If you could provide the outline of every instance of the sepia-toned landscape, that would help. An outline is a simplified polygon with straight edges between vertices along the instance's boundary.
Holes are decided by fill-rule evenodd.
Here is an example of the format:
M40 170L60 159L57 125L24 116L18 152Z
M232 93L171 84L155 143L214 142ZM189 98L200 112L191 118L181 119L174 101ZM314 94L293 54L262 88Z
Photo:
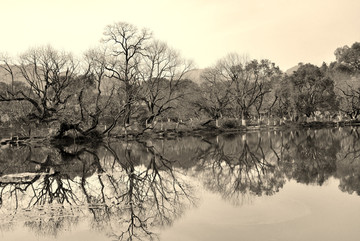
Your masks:
M0 240L68 240L255 240L356 240L360 233L357 225L360 219L360 30L359 3L349 0L342 4L336 1L315 1L312 8L305 8L310 4L280 1L247 3L243 1L204 1L164 3L160 1L132 3L107 0L91 3L46 2L40 0L15 4L6 1L2 22L5 34L0 43ZM11 16L18 20L7 23L6 19Z

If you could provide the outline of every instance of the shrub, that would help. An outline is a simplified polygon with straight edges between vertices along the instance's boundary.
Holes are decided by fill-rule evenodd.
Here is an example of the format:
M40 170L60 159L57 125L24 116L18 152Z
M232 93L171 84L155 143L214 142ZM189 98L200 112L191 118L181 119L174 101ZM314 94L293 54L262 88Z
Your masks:
M225 120L222 124L222 127L228 129L234 129L238 127L238 123L237 120L233 119L229 119Z

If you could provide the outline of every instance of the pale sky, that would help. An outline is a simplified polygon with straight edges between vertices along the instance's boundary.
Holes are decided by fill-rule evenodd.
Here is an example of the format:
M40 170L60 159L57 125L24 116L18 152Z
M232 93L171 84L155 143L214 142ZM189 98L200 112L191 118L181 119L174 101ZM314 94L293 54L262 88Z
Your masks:
M0 46L0 52L6 52L14 56L31 47L49 44L60 50L70 51L77 55L99 43L105 26L119 21L128 22L140 28L149 28L157 39L165 41L174 48L180 51L183 57L194 60L199 68L204 68L212 65L220 58L231 52L248 55L254 59L267 58L279 65L281 69L285 70L301 62L319 65L324 61L329 63L335 59L333 53L337 47L348 45L360 40L360 0L262 0L166 0L86 0L0 0L0 21L1 25Z

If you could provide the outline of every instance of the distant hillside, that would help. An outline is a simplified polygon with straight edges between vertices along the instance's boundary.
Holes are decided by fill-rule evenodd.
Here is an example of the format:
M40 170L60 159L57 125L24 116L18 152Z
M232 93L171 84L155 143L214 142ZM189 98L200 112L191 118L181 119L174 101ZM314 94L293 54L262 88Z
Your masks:
M5 70L1 65L0 68L0 82L3 82L9 84L11 83L11 77L10 73ZM18 81L25 82L25 80L23 76L21 74L19 69L17 68L13 68L14 80L14 81Z
M189 79L198 84L200 84L204 81L201 78L201 74L203 73L204 69L193 69L185 74L184 77L185 79ZM0 82L4 82L9 84L11 81L11 75L4 69L0 66ZM17 68L13 68L14 73L15 81L25 81L20 72Z
M200 84L204 81L201 78L201 74L203 73L204 69L195 69L193 70L192 70L186 73L184 76L185 79L189 79L198 84Z
M204 69L194 69L184 74L184 79L189 79L196 83L200 85L200 84L204 82L204 81L201 77L201 76L204 71ZM9 73L0 66L0 82L6 82L4 83L10 84L11 80L11 77ZM15 73L14 74L15 77L14 80L17 81L25 82L25 80L21 75L19 70L15 68L14 69ZM301 64L301 63L285 71L286 75L291 75L296 71L297 71ZM112 81L103 81L103 88L107 88L112 85Z
M285 74L290 75L291 75L296 71L298 70L301 65L300 62L299 64L285 71Z
M188 72L184 75L184 79L189 79L196 83L199 85L204 81L201 78L201 74L203 73L204 69L195 69ZM0 66L0 82L7 83L5 84L10 84L11 82L11 75L5 69ZM106 80L102 81L102 90L106 93L110 93L112 88L113 84L117 82L116 80L106 78ZM27 82L21 74L19 69L15 68L13 68L14 74L14 81Z

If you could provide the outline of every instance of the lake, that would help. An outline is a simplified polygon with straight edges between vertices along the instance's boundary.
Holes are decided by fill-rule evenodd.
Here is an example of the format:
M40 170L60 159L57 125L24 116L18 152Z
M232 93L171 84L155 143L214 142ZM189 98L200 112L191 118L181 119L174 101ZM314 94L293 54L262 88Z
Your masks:
M14 241L21 240L91 241L124 240L257 240L358 240L360 217L360 130L355 127L344 128L262 131L214 136L209 135L140 141L108 140L98 144L65 144L53 143L47 140L1 145L0 160L0 240Z

